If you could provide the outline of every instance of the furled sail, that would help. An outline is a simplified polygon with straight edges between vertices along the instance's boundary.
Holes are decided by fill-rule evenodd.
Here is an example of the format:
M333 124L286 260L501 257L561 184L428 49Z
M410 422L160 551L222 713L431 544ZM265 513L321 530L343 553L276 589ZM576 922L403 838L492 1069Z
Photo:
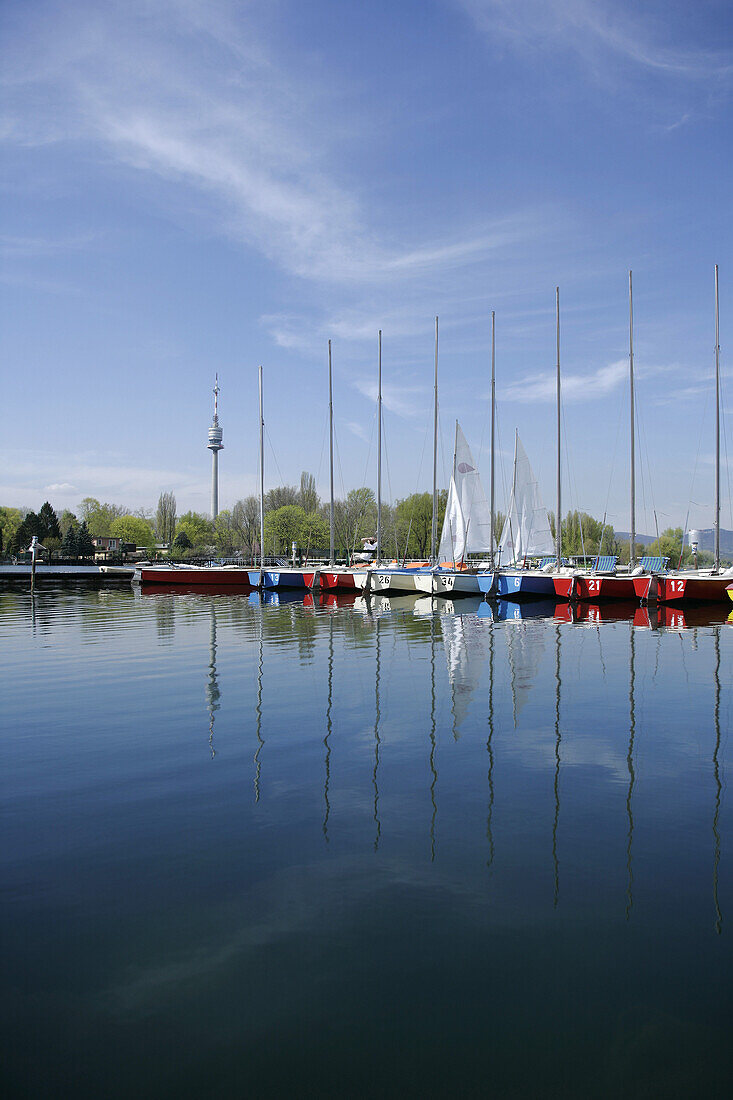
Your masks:
M548 514L541 497L538 483L517 432L515 443L514 472L512 495L499 546L502 564L519 563L528 557L551 555L556 551L549 523Z

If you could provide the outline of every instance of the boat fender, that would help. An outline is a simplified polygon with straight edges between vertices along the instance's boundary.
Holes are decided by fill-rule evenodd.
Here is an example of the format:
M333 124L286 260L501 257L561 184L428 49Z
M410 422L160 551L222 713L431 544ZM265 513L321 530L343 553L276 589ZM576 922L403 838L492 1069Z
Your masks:
M644 570L641 565L637 565L631 572L631 576L639 576L643 574Z
M548 574L552 572L555 568L555 562L547 562L542 568L542 573Z

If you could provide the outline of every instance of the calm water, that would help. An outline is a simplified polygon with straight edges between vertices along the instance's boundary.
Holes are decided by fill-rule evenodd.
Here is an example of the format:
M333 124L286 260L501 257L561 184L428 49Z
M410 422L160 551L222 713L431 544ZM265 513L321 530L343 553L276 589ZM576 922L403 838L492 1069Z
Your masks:
M487 605L377 600L310 606L302 600L261 605L258 597L58 589L42 593L0 592L3 835L1 945L4 981L2 1070L5 1096L281 1096L286 1095L679 1096L728 1094L733 1057L733 794L730 790L733 628L699 614L660 625L643 614L613 622L604 611L575 624L552 616L500 621Z

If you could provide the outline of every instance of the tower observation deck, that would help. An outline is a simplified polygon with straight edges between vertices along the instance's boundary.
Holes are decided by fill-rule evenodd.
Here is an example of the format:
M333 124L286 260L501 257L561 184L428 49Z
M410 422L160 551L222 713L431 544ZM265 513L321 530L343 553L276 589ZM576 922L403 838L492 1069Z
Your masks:
M208 432L208 442L207 446L212 452L211 512L212 520L215 520L218 514L218 453L223 447L223 434L218 417L218 396L220 391L217 372L214 390L214 413L212 423Z

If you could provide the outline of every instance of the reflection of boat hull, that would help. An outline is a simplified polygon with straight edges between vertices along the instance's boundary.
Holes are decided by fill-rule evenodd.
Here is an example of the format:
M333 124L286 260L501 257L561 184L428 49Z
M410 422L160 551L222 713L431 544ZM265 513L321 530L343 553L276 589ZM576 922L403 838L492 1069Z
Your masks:
M728 605L717 606L709 601L705 603L689 604L683 606L672 604L658 604L659 626L671 630L683 630L698 627L714 625L724 622L728 611Z
M479 596L490 591L493 574L480 575L459 571L438 572L418 574L415 579L416 588L421 592L443 598L453 598L459 596ZM481 586L481 580L486 587Z
M679 574L662 576L658 577L658 600L665 603L700 602L725 602L728 586L732 584L729 576L699 576Z
M205 566L185 568L169 566L152 566L140 568L140 580L142 584L165 585L184 585L188 588L246 588L252 586L250 574L247 570L235 566L218 568Z
M514 600L527 599L541 599L554 600L556 595L554 580L552 575L533 571L518 571L516 572L499 572L495 574L495 593L499 599Z
M493 613L496 620L509 622L537 618L553 618L557 605L554 595L548 599L535 598L521 604L512 600L499 599L496 611Z

